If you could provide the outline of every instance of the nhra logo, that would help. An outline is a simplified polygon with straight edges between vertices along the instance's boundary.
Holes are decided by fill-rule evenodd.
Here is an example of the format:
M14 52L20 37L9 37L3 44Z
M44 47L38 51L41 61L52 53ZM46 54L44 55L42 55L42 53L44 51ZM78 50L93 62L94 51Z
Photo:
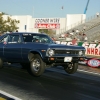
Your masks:
M88 66L93 67L99 67L100 65L100 60L98 60L93 58L87 61Z

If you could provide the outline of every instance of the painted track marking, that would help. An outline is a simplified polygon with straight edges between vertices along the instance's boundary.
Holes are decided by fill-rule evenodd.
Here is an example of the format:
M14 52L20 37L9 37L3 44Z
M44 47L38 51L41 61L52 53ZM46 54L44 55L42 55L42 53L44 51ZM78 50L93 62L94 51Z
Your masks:
M10 97L8 98L13 98L15 100L23 100L21 99L16 97L10 94L8 94L8 93L1 90L0 89L0 93L4 95ZM4 98L0 99L1 100L5 100L7 99L2 99Z

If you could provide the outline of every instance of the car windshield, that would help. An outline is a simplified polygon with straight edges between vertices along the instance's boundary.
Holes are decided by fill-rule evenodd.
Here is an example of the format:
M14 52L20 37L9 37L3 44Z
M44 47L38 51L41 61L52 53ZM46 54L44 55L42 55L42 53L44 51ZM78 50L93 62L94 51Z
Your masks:
M26 42L30 42L43 43L53 43L52 39L48 36L47 35L33 34L23 34L23 41Z

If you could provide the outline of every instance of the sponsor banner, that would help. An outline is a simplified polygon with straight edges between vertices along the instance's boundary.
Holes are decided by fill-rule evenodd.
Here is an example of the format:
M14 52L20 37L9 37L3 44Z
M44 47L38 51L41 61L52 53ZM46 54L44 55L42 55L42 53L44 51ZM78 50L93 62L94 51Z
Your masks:
M100 56L100 44L92 43L82 42L78 42L76 45L85 47L86 51L85 54L87 55ZM72 42L64 42L58 41L60 42L57 41L56 43L70 45L72 45Z
M35 21L34 28L43 29L60 29L60 18L36 18Z
M87 60L87 65L91 67L94 67L95 68L100 66L100 60L94 58L90 58L92 59Z
M35 24L35 28L42 29L60 29L60 24L43 24L37 23L39 24Z
M88 65L89 67L96 68L100 67L100 59L92 58L87 58L87 59L83 61L79 61L79 64Z
M100 56L100 49L98 48L86 48L86 53L87 55L91 55Z
M35 24L38 23L42 24L45 23L60 23L60 18L36 18L35 20Z
M85 47L86 51L85 54L87 55L100 56L100 44L90 43L84 43L86 42L82 43L82 45L79 45Z

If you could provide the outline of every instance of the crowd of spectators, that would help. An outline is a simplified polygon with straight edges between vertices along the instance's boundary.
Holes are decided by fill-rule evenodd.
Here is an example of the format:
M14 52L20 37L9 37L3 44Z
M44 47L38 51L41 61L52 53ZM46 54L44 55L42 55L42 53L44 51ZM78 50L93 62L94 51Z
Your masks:
M81 30L79 29L74 29L70 31L69 29L69 32L63 33L58 37L61 38L65 38L65 41L71 41L71 42L75 41L79 42L78 41L86 42L90 42L91 41L89 41L86 33L85 32L87 29L87 25L85 24ZM98 17L99 19L100 14L98 11L96 14L97 19ZM92 41L91 42L93 42L94 41L95 43L99 41L100 40L94 40Z
M77 41L75 42L80 41L86 42L87 40L88 42L88 38L86 34L85 33L85 25L82 31L81 31L77 29L75 30L73 30L70 32L65 33L58 37L61 38L65 38L65 41L73 41L71 42L75 41L73 42Z

